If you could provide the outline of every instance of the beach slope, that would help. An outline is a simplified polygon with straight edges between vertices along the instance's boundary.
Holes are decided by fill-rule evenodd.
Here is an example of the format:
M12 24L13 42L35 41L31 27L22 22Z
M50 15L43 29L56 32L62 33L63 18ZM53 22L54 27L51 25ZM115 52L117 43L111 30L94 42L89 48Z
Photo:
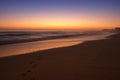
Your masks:
M4 58L0 58L0 80L120 80L120 35L118 32L118 34L108 37L108 39L98 40L84 42L84 43L69 47L67 47L52 49L43 51L33 52L35 53L21 55L8 57Z

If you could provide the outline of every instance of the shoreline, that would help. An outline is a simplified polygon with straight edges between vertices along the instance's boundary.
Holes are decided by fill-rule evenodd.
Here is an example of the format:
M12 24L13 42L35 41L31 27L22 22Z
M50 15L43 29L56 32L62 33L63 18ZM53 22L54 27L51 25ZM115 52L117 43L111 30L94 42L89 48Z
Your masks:
M116 33L107 33L109 34L105 33L107 34L94 35L90 36L86 36L71 38L56 39L52 40L38 41L31 42L21 43L14 44L2 45L0 47L0 57L7 57L17 55L28 54L32 52L41 51L51 49L63 47L73 46L79 44L84 43L86 41L97 40L106 39L106 37L112 35Z
M15 56L8 57L4 58L0 58L0 70L1 80L44 80L119 80L120 78L120 63L119 65L120 57L119 59L120 53L120 33L108 37L108 39L98 40L87 41L81 44L76 45L74 46L58 48L50 49L51 50L40 51L34 52L30 54L26 54Z

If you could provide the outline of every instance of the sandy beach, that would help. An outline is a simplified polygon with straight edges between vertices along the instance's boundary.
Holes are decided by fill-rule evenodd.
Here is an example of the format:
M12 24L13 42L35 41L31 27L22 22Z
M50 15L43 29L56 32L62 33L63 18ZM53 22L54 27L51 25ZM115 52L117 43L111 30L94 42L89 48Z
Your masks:
M58 48L48 50L40 51L28 54L21 55L8 57L2 58L0 58L0 80L120 80L120 38L120 34L118 34L108 37L108 39L98 40L84 42L84 43L73 46L68 47Z

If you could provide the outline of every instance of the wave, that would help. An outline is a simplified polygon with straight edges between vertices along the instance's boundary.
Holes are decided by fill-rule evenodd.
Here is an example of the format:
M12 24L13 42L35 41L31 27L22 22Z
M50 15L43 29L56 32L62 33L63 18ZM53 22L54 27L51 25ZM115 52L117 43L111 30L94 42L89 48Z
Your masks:
M38 41L46 40L57 39L68 38L81 36L85 36L97 34L101 34L98 32L92 32L94 31L88 32L72 32L58 31L45 31L33 32L19 31L5 31L7 32L3 31L5 32L0 32L0 45L10 44L19 43L27 42Z

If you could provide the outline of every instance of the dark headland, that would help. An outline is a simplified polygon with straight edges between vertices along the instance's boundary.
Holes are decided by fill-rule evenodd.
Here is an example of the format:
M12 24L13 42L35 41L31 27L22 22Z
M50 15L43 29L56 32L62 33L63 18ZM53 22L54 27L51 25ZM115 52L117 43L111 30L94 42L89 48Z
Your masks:
M91 41L84 42L84 43L69 47L66 47L53 49L42 51L36 52L29 54L14 56L2 58L0 58L0 80L120 80L120 33L113 35L108 37L108 39L99 40Z

